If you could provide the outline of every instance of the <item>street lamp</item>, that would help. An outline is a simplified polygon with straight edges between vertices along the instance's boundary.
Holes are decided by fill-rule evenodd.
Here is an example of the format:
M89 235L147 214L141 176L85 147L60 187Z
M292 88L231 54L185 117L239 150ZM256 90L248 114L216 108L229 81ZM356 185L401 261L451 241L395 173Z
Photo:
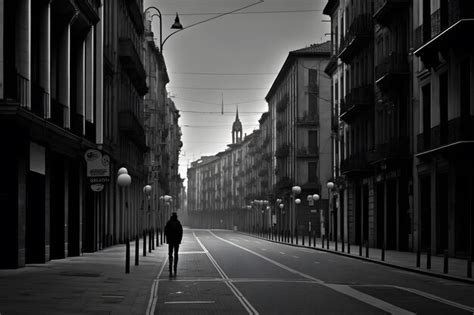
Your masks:
M314 202L318 201L320 197L318 194L313 194L315 195L307 195L307 200L310 206L312 206ZM309 221L308 224L308 230L310 234L311 232L311 221Z
M328 193L328 200L329 204L328 205L328 212L330 207L330 209L332 214L332 219L334 223L334 230L335 228L334 234L335 246L335 250L337 250L337 217L335 217L334 208L332 197L331 193L335 186L334 182L330 181L327 183ZM326 233L330 232L329 231L329 222L327 222L327 231ZM327 247L329 250L329 236L327 239ZM328 217L326 221L329 221L329 214Z
M167 39L174 34L179 31L183 30L183 27L179 20L179 17L177 12L176 14L175 21L173 25L172 24L171 29L176 29L178 30L174 32L169 35L163 40L162 35L162 16L161 12L158 8L154 6L149 6L145 11L145 15L149 14L149 10L154 10L158 13L151 14L149 18L151 21L154 16L158 16L160 21L160 51L161 55L162 53L163 46Z
M295 233L297 229L297 224L296 220L297 216L296 211L296 206L291 208L293 208L292 214L290 219L291 221L290 226L290 230L294 229ZM299 186L294 186L292 187L293 199L296 205L297 205L302 201L299 199L298 198L299 202L296 201L296 195L299 195L301 192L301 187ZM291 233L292 237L293 240L293 233Z
M128 187L131 183L131 178L129 174L128 175L128 170L124 167L123 167L118 170L117 183L121 188L122 192L122 198L124 198L124 188ZM127 230L125 242L126 243L125 264L125 273L129 273L130 271L130 250L128 221L127 224ZM122 200L122 219L124 216L124 202L126 203L127 201ZM122 227L122 229L125 224L125 222L123 222Z
M150 252L153 246L152 240L153 234L150 230L150 201L150 197L152 189L151 185L146 185L143 187L143 191L146 196L146 199L147 205L144 210L144 214L147 213L146 218L145 215L144 215L144 219L146 220L145 224L145 228L143 232L144 238L144 244L143 248L144 250L143 254L145 257L146 253L146 244L145 246L146 240L146 234L148 231L149 235L149 250Z

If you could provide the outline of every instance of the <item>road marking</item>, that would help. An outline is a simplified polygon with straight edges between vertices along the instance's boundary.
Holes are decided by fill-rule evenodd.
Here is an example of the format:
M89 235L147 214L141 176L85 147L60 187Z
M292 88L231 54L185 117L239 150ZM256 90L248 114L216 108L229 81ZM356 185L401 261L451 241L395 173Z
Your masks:
M180 255L185 254L206 254L206 251L192 251L182 252L180 251L179 253Z
M474 313L474 308L449 300L445 299L441 297L437 296L421 291L414 289L396 286L395 287L423 297L439 302L458 308L465 310L471 313Z
M313 262L316 264L320 264L320 262L316 261Z
M298 259L300 257L298 256L292 255L294 256L291 257Z
M285 253L284 252L280 252L280 254L285 255Z
M163 303L166 304L212 304L216 302L214 301L167 301Z
M267 249L263 248L260 249L263 251L267 251Z
M232 282L228 281L225 282L225 283L247 311L248 313L249 314L256 315L260 314L258 312L250 303L238 289ZM199 239L193 231L193 234L195 238L204 251L206 251L206 254L211 262L214 266L223 279L229 280L229 278L223 270L218 264L213 257Z
M391 314L416 314L409 311L386 302L364 293L356 290L347 285L324 284L325 286L345 295L349 296L353 298L375 307L383 310Z
M153 283L151 290L150 297L146 312L146 315L155 314L155 310L158 297L158 292L159 278L160 278L163 271L168 260L168 258L164 258L162 266L156 278Z
M340 285L328 284L319 279L291 268L278 262L242 246L220 237L215 234L209 230L209 233L216 238L243 250L253 254L283 269L295 274L299 275L304 278L311 280L318 284L334 290L340 293L351 297L359 300L367 304L383 310L389 313L396 314L415 314L408 311L371 296L355 290L346 285Z

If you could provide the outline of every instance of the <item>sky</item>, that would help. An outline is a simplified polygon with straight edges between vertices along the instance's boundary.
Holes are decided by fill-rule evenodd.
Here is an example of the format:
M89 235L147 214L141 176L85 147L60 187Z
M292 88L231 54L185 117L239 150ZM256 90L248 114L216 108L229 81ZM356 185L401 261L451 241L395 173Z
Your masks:
M245 135L258 128L258 120L268 108L265 98L268 92L290 51L330 40L329 32L330 28L329 17L321 13L327 0L244 0L144 0L144 9L154 5L162 12L163 40L174 31L170 29L178 11L181 23L185 29L169 37L163 45L163 53L170 79L167 89L181 115L179 123L182 129L182 139L183 143L179 163L179 171L182 178L186 177L187 169L192 162L206 155L213 155L224 150L231 141L231 129L237 106ZM160 32L159 17L153 17L152 28L158 46ZM201 23L198 22L247 6L246 9ZM224 105L224 115L221 114L222 101Z

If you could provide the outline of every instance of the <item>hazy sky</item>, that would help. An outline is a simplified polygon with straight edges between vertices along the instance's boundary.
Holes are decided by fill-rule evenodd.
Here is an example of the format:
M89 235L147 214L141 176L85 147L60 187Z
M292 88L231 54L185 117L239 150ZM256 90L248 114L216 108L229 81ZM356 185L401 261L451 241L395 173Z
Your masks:
M245 134L249 134L258 127L258 120L263 112L267 111L267 104L264 99L290 51L329 40L330 23L322 21L330 19L321 13L327 0L263 0L265 1L233 14L228 15L191 27L171 36L164 44L163 52L170 79L167 88L181 114L179 122L183 133L183 146L180 159L180 169L181 177L186 177L186 171L189 164L203 155L213 155L225 149L227 144L231 142L231 128L237 105ZM252 0L144 0L144 7L157 6L163 16L163 39L171 33L171 27L177 11L184 27L226 12L235 10L260 1ZM152 29L158 45L159 39L159 17L154 17ZM224 115L221 114L222 96L224 100Z

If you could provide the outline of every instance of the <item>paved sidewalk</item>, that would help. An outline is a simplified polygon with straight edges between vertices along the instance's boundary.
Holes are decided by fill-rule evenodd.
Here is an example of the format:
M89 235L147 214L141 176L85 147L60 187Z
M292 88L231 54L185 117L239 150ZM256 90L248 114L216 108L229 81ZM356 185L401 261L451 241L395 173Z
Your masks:
M130 274L125 273L125 244L116 245L94 253L85 253L81 256L51 261L45 264L28 265L24 268L9 270L0 270L0 315L11 314L145 314L150 298L151 289L165 258L167 254L165 246L155 247L155 250L143 257L143 243L140 239L140 248L139 265L135 267L135 242L131 242L130 264Z
M354 258L366 260L402 269L448 279L457 280L474 284L474 279L467 276L468 261L465 259L458 259L449 257L448 262L448 274L444 273L444 256L431 256L431 268L427 270L427 256L426 252L421 253L420 258L420 267L416 267L417 253L396 251L390 250L385 250L385 257L382 262L382 253L381 249L375 248L369 248L368 253L368 257L366 257L366 248L362 247L362 255L360 255L360 250L359 245L351 245L349 254L348 244L344 244L344 253L342 250L342 245L339 241L337 251L335 249L335 242L329 241L329 249L327 249L327 240L324 241L324 249L322 246L322 238L316 238L316 247L314 247L314 238L311 239L311 246L309 246L307 235L305 239L304 247L317 249L341 255L349 256ZM303 246L301 236L299 236L298 245L296 245L296 238L293 239L293 245L290 239L290 245L297 246ZM268 240L266 233L264 237L248 234ZM274 239L269 241L280 242Z

